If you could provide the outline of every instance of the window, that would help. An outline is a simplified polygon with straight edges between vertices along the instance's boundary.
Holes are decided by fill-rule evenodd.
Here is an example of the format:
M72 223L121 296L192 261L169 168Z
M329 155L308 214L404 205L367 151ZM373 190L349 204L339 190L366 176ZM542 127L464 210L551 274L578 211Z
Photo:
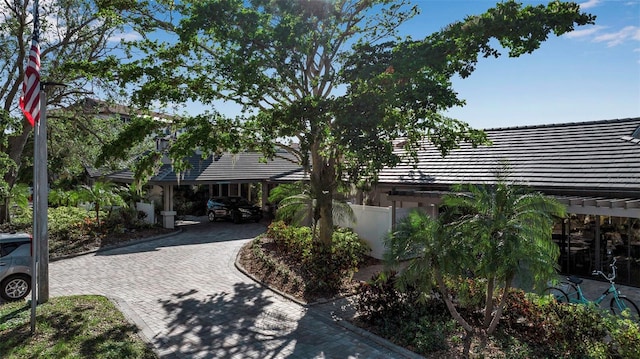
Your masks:
M6 243L1 245L0 246L0 257L4 257L8 255L20 246L23 243Z

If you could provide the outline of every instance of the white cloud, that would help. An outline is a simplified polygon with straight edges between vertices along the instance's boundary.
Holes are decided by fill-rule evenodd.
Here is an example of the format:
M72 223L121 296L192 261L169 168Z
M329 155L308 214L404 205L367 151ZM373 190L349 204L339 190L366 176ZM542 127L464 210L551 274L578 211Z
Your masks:
M601 1L602 0L589 0L587 1L579 4L581 9L586 9L598 6Z
M564 35L565 36L569 38L580 38L589 36L593 35L602 30L606 28L603 26L591 26L591 27L579 30L575 30L571 32Z
M141 39L141 37L139 33L135 32L130 32L126 33L120 33L112 36L107 40L110 42L120 42L121 40L128 41L132 41L136 40Z
M632 26L628 26L617 32L607 33L600 35L596 36L593 41L596 42L606 42L608 47L616 46L622 43L627 40L633 40L640 41L640 27Z

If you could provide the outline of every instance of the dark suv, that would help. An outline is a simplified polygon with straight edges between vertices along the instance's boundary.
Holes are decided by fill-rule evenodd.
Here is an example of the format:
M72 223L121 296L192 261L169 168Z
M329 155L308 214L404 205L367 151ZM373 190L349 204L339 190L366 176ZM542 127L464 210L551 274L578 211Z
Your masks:
M31 289L32 242L31 235L24 233L0 233L0 297L8 301L13 301L22 299L28 295Z
M215 197L210 199L207 203L207 212L209 221L213 222L219 219L226 220L230 220L236 223L240 223L244 221L253 221L258 222L262 219L263 215L261 208L250 203L241 197L232 197Z

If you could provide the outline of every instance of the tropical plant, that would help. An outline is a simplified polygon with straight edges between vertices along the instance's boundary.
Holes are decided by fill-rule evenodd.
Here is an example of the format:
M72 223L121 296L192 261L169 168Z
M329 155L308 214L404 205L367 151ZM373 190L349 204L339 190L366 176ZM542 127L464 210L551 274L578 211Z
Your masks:
M29 207L29 200L31 193L30 187L26 184L21 183L13 186L9 194L9 203L18 207L22 210L27 210Z
M51 190L48 197L50 205L57 206L77 206L80 194L77 190L66 190L61 188L57 188Z
M480 328L489 334L494 332L502 314L509 289L515 278L541 286L555 274L560 249L550 240L554 216L563 217L566 209L554 199L507 182L505 177L499 174L495 183L483 185L468 184L455 186L454 192L442 198L445 213L436 220L421 212L412 212L388 238L389 251L386 258L389 264L396 265L403 260L409 260L408 268L401 273L399 282L402 286L411 285L419 286L426 294L430 292L434 280L452 315L466 331L470 340L474 330L470 322L460 314L451 297L451 290L444 277L459 278L470 278L487 282L484 303L484 318Z
M285 188L289 195L279 201L276 216L279 219L298 225L308 225L312 228L313 237L317 238L319 227L318 229L317 212L319 209L317 199L313 198L310 193L310 189L308 184L300 184ZM332 201L332 211L333 223L338 223L347 221L350 223L356 223L356 218L354 212L348 203L335 197ZM301 191L296 194L294 194L296 190ZM284 193L284 190L280 194Z
M111 182L96 182L92 185L82 185L79 191L80 199L92 203L96 216L96 223L100 226L100 212L101 208L122 205L126 205L119 193L121 191L120 187Z

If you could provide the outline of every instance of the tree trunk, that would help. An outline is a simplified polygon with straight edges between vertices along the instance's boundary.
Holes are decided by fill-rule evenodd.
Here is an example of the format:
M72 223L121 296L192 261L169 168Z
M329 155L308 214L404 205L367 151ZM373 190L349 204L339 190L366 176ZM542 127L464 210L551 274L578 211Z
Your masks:
M493 304L493 294L495 286L495 279L492 275L488 278L487 287L485 301L485 316L484 314L483 328L487 328L490 324L494 307Z
M487 334L490 335L494 332L497 327L499 321L505 305L508 294L508 291L511 286L511 284L513 277L511 276L506 279L502 297L498 306L498 308L487 330Z
M436 280L438 286L442 295L444 301L449 311L452 316L463 328L467 333L467 335L471 335L473 332L473 327L462 317L453 304L453 303L449 297L448 289L447 288L442 277L442 275L439 269L434 267L434 273Z
M2 199L2 203L0 203L0 224L5 223L10 223L9 208L9 197Z
M312 197L316 199L316 209L314 212L314 220L318 225L318 241L326 246L330 246L333 232L333 213L332 202L336 179L335 178L336 173L335 168L334 161L323 157L320 153L319 146L315 145L311 147L311 153L313 162L310 177L311 193Z
M466 333L463 343L464 343L463 355L466 359L469 357L470 349L474 332L473 328L460 314L455 307L449 296L448 290L445 284L440 271L436 266L433 269L437 284L439 288L442 295L444 301L450 313L455 320L462 326Z

